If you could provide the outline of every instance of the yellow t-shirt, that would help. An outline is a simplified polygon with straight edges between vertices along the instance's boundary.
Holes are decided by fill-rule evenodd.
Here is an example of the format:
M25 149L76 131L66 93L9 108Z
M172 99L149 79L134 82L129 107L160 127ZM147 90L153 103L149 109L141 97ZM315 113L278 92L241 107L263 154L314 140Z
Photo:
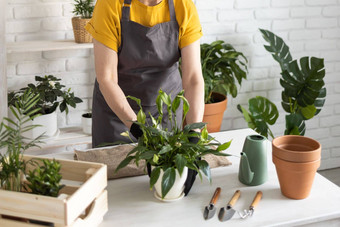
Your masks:
M85 28L93 37L95 39L110 48L118 52L118 48L121 43L121 27L120 20L122 16L122 6L125 0L97 0L92 18ZM179 48L182 48L190 44L199 39L203 35L197 11L195 6L192 0L173 0L176 14L176 19L179 26ZM130 8L130 20L146 26L151 27L157 24L170 21L170 17L168 0L163 0L158 4L154 6L147 6L136 0L132 0Z

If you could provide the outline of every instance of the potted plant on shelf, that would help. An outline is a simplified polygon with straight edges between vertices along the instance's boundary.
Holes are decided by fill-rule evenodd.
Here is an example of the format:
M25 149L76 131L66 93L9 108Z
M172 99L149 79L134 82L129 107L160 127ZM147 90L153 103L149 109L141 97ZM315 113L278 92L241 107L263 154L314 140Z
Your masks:
M188 169L190 169L198 172L200 178L202 179L202 173L211 181L210 169L209 164L200 158L207 154L211 154L221 156L228 156L223 151L230 146L231 141L222 144L215 142L213 138L209 136L205 123L197 123L185 125L183 129L181 129L183 122L176 121L176 111L179 107L182 100L183 104L183 121L189 109L189 104L183 95L184 91L180 92L172 101L171 96L160 90L156 102L158 110L158 116L156 119L150 115L151 120L151 124L146 122L146 115L143 111L140 100L136 98L127 96L136 101L140 108L137 117L137 122L144 134L139 138L137 143L133 149L121 163L117 167L116 172L133 161L138 165L141 160L145 160L147 164L152 165L150 176L150 189L155 188L155 197L164 200L175 200L184 197L183 187ZM163 121L169 121L172 127L166 128L162 127ZM163 105L165 105L168 111L167 117L163 116ZM131 139L128 131L121 134ZM190 142L190 138L196 138L197 143ZM201 134L192 130L202 130ZM212 146L218 146L214 150Z
M237 84L241 85L243 79L247 79L247 58L240 52L236 51L232 45L225 43L221 40L220 40L207 44L201 44L201 56L202 72L205 84L205 108L203 122L207 122L208 132L215 132L220 131L224 112L227 106L227 94L229 94L233 97L236 97L238 92Z
M309 195L315 174L320 165L321 151L321 147L320 143L310 138L304 136L306 129L305 121L310 120L320 112L325 102L326 92L325 84L323 79L325 75L324 60L316 57L302 57L299 61L293 59L288 47L282 38L267 30L261 29L260 30L264 38L270 45L265 45L265 49L272 54L273 58L279 63L281 70L281 74L280 83L283 88L281 105L286 113L285 120L285 127L284 136L275 137L269 127L275 123L279 115L276 105L268 99L264 97L258 96L249 100L249 112L239 104L238 109L243 115L249 127L266 137L271 136L273 139L272 143L273 163L275 164L282 194L289 198L297 199L301 199L305 198Z
M94 8L93 0L73 0L75 1L73 13L77 16L72 18L72 23L75 40L76 43L91 43L92 41L92 36L86 31L85 26L90 20L91 19Z
M24 95L26 91L30 90L31 93L35 95L39 95L38 101L32 106L30 110L39 109L38 113L41 115L27 122L28 125L30 123L34 125L42 125L42 127L36 128L32 130L23 133L23 135L29 138L34 138L43 133L45 133L44 136L48 137L52 137L58 135L57 117L56 110L58 107L61 112L66 112L67 115L69 110L68 107L70 106L75 108L77 104L83 102L80 98L75 96L71 89L65 89L65 85L60 84L60 80L52 75L42 77L38 76L34 77L37 82L36 85L31 83L27 85L27 87L22 88L18 91L13 91L8 94L8 106L11 107ZM9 114L13 119L13 117L10 111ZM29 112L23 112L23 114L27 114Z
M93 112L89 111L83 114L82 115L82 129L85 134L87 134L91 135L92 129L92 113Z

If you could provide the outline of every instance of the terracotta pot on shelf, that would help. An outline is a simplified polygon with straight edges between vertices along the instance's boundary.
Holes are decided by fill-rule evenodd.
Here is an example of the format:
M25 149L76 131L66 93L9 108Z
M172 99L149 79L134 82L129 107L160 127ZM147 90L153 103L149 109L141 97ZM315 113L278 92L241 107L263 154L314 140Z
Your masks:
M320 167L321 153L321 147L320 143L308 137L291 135L279 136L272 141L272 154L273 162L275 165L279 181L282 194L287 197L293 199L303 199L309 196L312 186L317 169Z
M203 122L207 123L207 128L209 133L215 132L219 132L220 130L223 119L224 111L226 110L227 106L227 97L224 95L217 93L213 93L214 99L219 101L215 103L205 104L204 116L203 117Z

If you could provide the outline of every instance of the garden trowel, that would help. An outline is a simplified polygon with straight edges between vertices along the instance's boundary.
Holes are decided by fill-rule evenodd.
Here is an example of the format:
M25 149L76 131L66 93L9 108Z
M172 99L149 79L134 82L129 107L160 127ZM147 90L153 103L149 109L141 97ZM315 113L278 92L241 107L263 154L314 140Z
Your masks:
M218 217L219 217L219 220L223 222L228 220L231 219L236 211L232 208L233 206L236 202L240 196L240 190L236 190L236 191L229 202L228 203L226 207L222 207L220 210Z
M204 211L204 215L203 215L205 220L207 220L213 217L216 211L216 207L215 206L217 201L219 197L221 192L221 188L219 187L217 187L213 196L209 204L209 205L206 206Z

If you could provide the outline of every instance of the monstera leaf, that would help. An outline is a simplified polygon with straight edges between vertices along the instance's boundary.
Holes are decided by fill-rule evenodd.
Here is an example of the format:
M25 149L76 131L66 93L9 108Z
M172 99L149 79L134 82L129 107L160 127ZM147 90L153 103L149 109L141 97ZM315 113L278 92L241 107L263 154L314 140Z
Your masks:
M286 115L286 126L285 135L302 135L302 137L305 133L306 128L305 121L303 118L303 116L299 114L289 114L291 115Z
M289 51L289 48L285 43L282 38L267 30L261 29L259 29L262 34L264 39L269 43L269 46L265 45L264 46L267 51L271 53L272 53L273 58L279 63L282 70L282 71L287 70L288 66L288 64L292 61L292 57Z
M288 66L288 70L282 71L282 78L280 79L280 83L284 89L282 93L282 105L284 110L289 113L301 113L304 119L309 119L318 113L319 113L325 101L326 92L326 88L322 88L325 84L323 80L325 73L323 59L312 57L304 57L300 59L300 68L296 60L290 62ZM317 109L319 110L317 113Z
M249 100L249 109L250 113L244 108L240 105L237 106L238 110L243 114L245 119L247 122L249 127L253 129L260 134L268 138L268 133L273 139L274 137L269 127L269 125L274 125L279 115L277 108L274 103L273 103L266 98L261 96L256 96L256 97Z

